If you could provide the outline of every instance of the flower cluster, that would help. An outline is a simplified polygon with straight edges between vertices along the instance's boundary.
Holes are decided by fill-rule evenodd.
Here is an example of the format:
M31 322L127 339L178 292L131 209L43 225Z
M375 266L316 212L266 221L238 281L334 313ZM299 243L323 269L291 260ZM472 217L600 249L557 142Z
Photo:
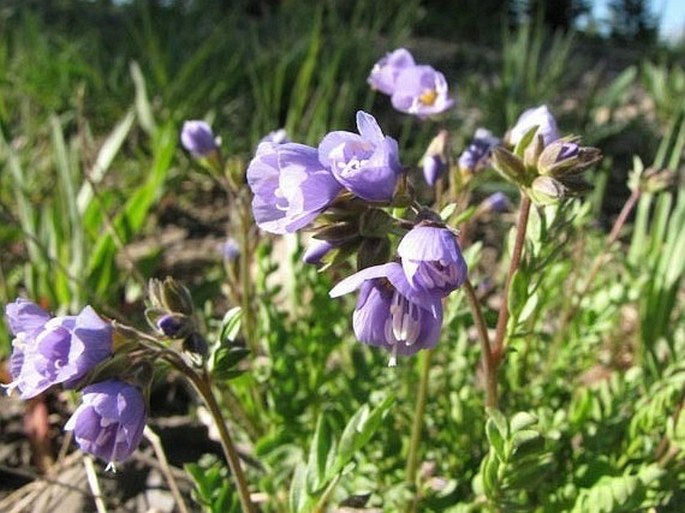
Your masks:
M455 233L430 212L420 212L413 221L394 219L382 207L406 205L408 189L399 160L397 141L383 134L374 117L364 112L357 112L358 133L335 131L327 134L316 148L294 143L275 144L268 141L261 143L247 170L247 179L254 195L252 208L258 226L274 234L291 233L309 225L318 218L314 241L304 254L304 261L313 264L338 262L356 252L358 272L339 283L330 293L334 297L359 289L359 297L353 317L354 332L361 342L386 348L391 354L391 364L395 365L398 355L412 354L421 349L433 347L438 339L442 322L442 299L464 283L467 270ZM391 233L404 233L393 255ZM433 154L444 154L445 134L436 144Z
M601 152L596 148L580 146L580 137L569 136L561 138L556 121L545 105L525 111L505 138L511 150L501 145L493 149L493 165L504 177L520 186L533 201L540 205L556 203L567 197L583 191L588 187L582 177L582 173L601 159Z
M60 384L69 389L76 388L97 367L110 359L113 351L113 332L111 324L101 319L91 307L87 306L76 316L65 316L53 317L33 302L20 298L6 306L5 312L7 321L14 338L12 343L13 349L10 361L10 370L13 380L7 387L9 391L18 390L23 400L35 397L51 387ZM140 443L146 416L146 410L142 393L138 388L124 381L110 379L85 387L83 391L83 401L66 424L65 429L74 431L76 440L82 450L93 454L112 465L127 458Z
M449 96L448 85L444 75L428 65L416 64L414 59L408 50L401 48L387 54L375 64L368 78L368 82L372 88L390 96L393 107L399 111L415 115L423 119L443 112L454 106L455 100Z
M344 190L361 199L376 202L389 202L393 197L398 180L402 170L399 159L397 142L392 138L384 135L374 117L360 110L357 114L358 133L335 131L327 134L316 148L296 143L277 143L266 141L259 144L257 151L247 170L247 181L254 195L252 205L257 225L264 230L276 234L292 233L308 225L336 199Z

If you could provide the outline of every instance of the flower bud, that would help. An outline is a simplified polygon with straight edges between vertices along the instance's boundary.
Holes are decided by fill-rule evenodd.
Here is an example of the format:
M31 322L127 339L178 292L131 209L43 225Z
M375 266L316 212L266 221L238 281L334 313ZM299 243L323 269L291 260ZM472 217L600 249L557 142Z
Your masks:
M164 281L161 288L161 295L162 303L168 311L180 313L187 315L192 315L193 311L193 303L188 289L179 282L168 276Z
M504 147L498 146L493 149L492 158L493 167L508 180L521 185L526 179L526 170L522 160Z
M303 262L309 264L316 265L320 264L322 260L335 246L327 241L314 239L306 250L303 256Z
M184 123L181 133L181 141L184 148L197 158L209 157L212 154L218 151L218 144L210 126L205 121L193 120Z
M467 148L463 151L458 160L459 169L463 173L468 173L472 174L480 171L489 165L492 151L493 148L500 143L499 139L493 136L492 132L483 128L478 128L475 133L473 139Z
M433 139L429 145L421 161L424 177L429 185L433 186L437 180L444 172L448 166L448 160L447 158L449 133L445 130L441 130Z
M568 174L576 174L583 171L600 160L601 156L599 149L590 147L583 147L576 143L577 139L567 139L555 141L545 148L538 161L538 170L540 174L558 177L562 177Z
M200 334L196 332L193 332L185 338L182 346L183 350L194 355L197 355L204 358L208 355L208 345L204 337Z
M156 323L156 327L159 332L170 338L182 338L184 332L188 331L189 324L190 319L184 315L174 314L164 314Z
M509 200L505 194L501 192L495 192L486 198L481 204L484 210L495 212L499 213L505 211L509 206Z
M558 180L552 177L546 176L540 176L533 180L531 188L531 197L536 204L545 205L555 204L561 201L566 196L567 188Z

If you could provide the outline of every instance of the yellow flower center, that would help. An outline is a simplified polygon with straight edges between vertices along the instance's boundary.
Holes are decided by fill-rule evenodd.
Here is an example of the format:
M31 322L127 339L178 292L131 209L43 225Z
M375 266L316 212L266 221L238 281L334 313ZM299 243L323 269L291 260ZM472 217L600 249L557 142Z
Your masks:
M419 98L422 104L430 106L434 104L437 97L437 93L435 89L428 89L421 94Z

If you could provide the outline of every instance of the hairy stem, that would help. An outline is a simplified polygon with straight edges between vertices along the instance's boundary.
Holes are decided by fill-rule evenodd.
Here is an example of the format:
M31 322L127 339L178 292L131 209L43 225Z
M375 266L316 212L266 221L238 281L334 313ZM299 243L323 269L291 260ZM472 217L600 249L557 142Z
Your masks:
M497 364L494 360L493 356L493 352L490 344L487 326L471 282L468 279L463 286L464 292L470 307L474 322L478 331L481 346L483 369L485 376L485 404L487 407L496 408L498 404Z
M499 312L492 352L493 360L495 371L502 357L504 352L507 324L509 316L508 299L509 291L514 273L519 267L525 240L527 227L531 204L531 200L523 191L521 195L520 208L515 241L502 300L502 304Z
M434 349L428 349L423 354L419 386L416 399L416 404L412 424L411 433L405 472L406 482L412 485L415 484L417 474L418 460L418 450L420 441L428 387L428 381ZM408 505L407 512L411 512L415 511L418 498L414 496Z

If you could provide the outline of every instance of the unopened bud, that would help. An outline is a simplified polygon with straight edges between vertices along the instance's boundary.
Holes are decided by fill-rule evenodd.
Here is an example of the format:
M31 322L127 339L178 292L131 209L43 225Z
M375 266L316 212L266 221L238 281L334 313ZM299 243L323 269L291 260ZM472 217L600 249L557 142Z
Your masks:
M193 306L192 298L188 289L179 282L168 276L164 281L161 288L162 302L163 306L170 312L181 313L187 315L192 315L194 307Z
M177 314L166 314L157 321L156 326L159 332L170 338L182 338L178 336L182 333L187 323L187 317Z
M327 241L313 239L303 255L303 262L309 264L316 265L320 264L322 260L335 246Z
M462 173L474 174L480 171L489 165L491 157L492 149L502 141L493 136L492 132L484 128L478 128L475 133L473 138L469 145L462 153L459 157L458 162L459 168Z
M208 354L208 344L203 336L196 332L193 332L185 338L182 346L183 350L189 353L205 358Z
M507 149L501 146L498 146L493 149L492 158L493 167L508 180L520 185L524 185L526 175L526 171L522 160Z
M532 183L530 192L534 202L540 205L547 205L559 203L566 196L566 187L558 180L552 177L546 176L538 176Z
M441 130L433 139L429 145L423 157L421 162L425 179L430 186L433 186L437 180L447 168L448 160L448 143L449 135L446 130Z

